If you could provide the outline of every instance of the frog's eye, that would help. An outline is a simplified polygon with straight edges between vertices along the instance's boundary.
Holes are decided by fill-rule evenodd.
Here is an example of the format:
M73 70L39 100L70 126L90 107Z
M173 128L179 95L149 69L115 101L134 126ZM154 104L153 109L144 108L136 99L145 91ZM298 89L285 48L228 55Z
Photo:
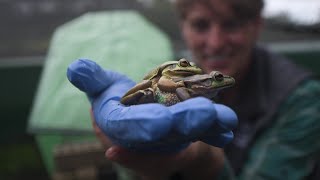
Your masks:
M180 59L179 62L179 66L183 67L187 67L192 65L189 63L190 62L185 59Z
M212 72L210 73L215 80L218 81L223 81L224 77L222 73L215 71L216 72Z

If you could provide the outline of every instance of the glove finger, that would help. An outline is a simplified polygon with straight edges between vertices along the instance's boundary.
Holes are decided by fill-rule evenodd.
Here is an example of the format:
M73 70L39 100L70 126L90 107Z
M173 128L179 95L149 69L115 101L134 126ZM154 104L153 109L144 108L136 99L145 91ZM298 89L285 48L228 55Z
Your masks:
M214 104L215 109L217 113L216 118L216 122L214 126L214 128L215 132L220 133L228 132L232 130L236 127L238 123L238 119L236 113L230 108L224 105L220 104Z
M201 141L202 141L208 144L218 147L223 147L231 141L232 141L234 136L232 131L237 125L238 121L237 116L233 110L226 106L221 104L214 104L216 112L217 112L215 124L209 129L205 132L205 134L201 136Z
M166 136L169 132L171 128L172 124L172 116L170 112L165 106L158 104L146 104L131 106L126 107L122 105L116 100L110 100L107 104L103 104L96 108L93 108L95 114L97 115L96 119L97 123L102 130L112 139L117 143L122 145L126 147L133 146L138 143L144 143L154 141Z
M210 145L222 148L227 144L231 142L233 140L234 136L233 132L231 131L224 133L214 136L205 136L200 139L202 141Z
M126 91L134 85L134 83L125 76L115 72L111 71L106 71L102 69L99 65L94 62L90 60L84 59L80 59L70 64L67 70L67 77L71 83L82 91L86 93L89 97L91 97L100 93L107 88L112 84L116 82L118 83L122 83L126 84L127 87L122 87Z
M214 106L211 101L205 98L201 97L196 97L198 98L192 98L188 100L181 102L169 107L169 109L173 115L174 125L175 130L179 133L185 136L191 136L191 137L201 133L205 131L212 126L216 118L217 113Z

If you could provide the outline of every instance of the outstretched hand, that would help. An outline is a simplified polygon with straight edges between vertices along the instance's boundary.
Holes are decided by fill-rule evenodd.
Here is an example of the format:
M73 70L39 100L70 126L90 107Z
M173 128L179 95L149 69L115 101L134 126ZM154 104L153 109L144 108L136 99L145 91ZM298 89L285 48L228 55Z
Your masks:
M109 147L106 153L106 157L110 160L118 163L132 170L145 179L155 179L167 178L173 174L178 173L186 179L212 179L222 167L224 162L223 150L213 146L222 147L233 139L232 129L237 125L237 118L234 112L229 108L225 106L213 103L209 100L204 98L193 98L169 107L154 103L130 106L125 106L120 103L121 98L135 83L124 75L108 70L104 70L94 62L89 60L77 60L70 65L67 72L68 80L82 91L86 93L92 105L92 115L93 125L95 132L101 141Z
M128 150L140 152L176 152L186 147L192 142L199 140L214 146L222 147L233 139L232 129L237 125L237 118L234 112L229 108L223 105L213 103L208 99L200 97L187 100L168 107L160 104L154 103L130 106L125 106L120 103L121 98L135 83L124 75L108 70L104 70L93 61L81 59L74 62L70 65L67 72L67 76L70 82L82 91L86 93L92 105L93 115L97 125L101 129L104 134L108 136L113 143Z

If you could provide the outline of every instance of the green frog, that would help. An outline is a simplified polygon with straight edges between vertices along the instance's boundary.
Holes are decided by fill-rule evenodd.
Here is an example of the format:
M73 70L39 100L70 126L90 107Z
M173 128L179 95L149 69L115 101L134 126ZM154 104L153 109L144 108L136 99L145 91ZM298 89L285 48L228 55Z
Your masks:
M213 71L209 74L204 74L202 70L193 63L188 61L185 59L181 59L178 61L168 61L156 68L146 75L142 82L139 83L127 92L121 99L121 103L125 105L131 105L149 103L160 103L169 106L193 97L202 96L211 99L222 89L232 86L236 82L232 77L224 75L217 71Z

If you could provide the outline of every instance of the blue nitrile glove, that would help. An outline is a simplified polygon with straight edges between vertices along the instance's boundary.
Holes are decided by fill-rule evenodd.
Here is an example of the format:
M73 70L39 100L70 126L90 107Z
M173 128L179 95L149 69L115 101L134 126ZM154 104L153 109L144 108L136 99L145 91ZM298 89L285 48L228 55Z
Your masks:
M191 142L199 140L215 146L222 147L233 139L233 134L231 130L237 125L237 116L231 109L223 105L213 103L208 99L201 97L193 98L176 104L169 107L156 103L152 103L139 105L125 106L120 103L121 98L135 83L124 75L108 70L104 70L94 62L89 60L81 59L74 62L68 67L67 76L70 82L82 91L86 93L91 101L94 117L98 126L114 143L126 148L139 151L176 151L187 146Z

